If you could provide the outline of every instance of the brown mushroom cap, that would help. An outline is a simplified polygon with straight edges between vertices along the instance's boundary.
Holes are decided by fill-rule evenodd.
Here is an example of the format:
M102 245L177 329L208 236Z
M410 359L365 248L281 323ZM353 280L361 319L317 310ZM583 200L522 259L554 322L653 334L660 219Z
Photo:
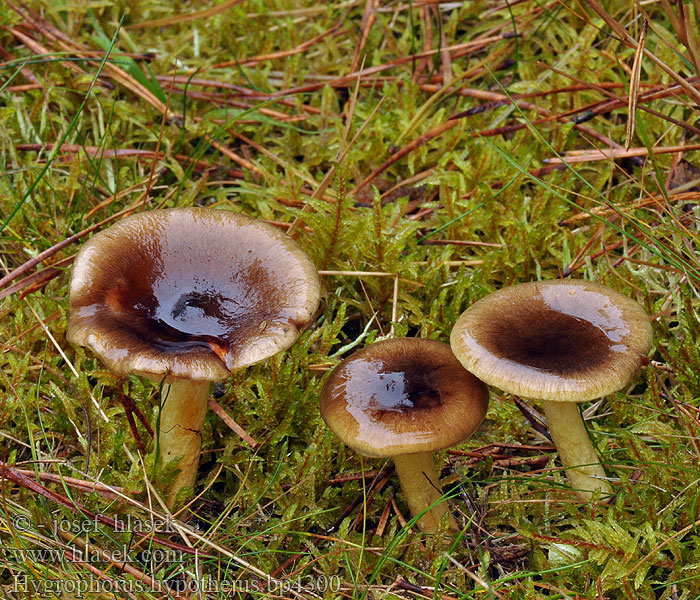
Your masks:
M485 382L513 394L542 400L579 402L596 398L612 393L627 384L637 370L652 344L652 329L647 315L637 302L597 283L579 280L555 280L520 284L497 291L473 304L458 319L451 333L451 344L454 353L464 366Z
M319 304L320 285L316 268L297 243L270 225L235 212L200 208L154 210L130 216L92 237L81 249L74 263L70 289L70 314L67 335L70 342L92 348L114 372L173 376L199 380L216 380L285 349L292 344Z
M355 353L341 362L326 381L321 394L321 415L328 426L344 443L362 454L373 457L391 457L399 455L436 451L456 444L468 438L481 424L488 408L488 392L485 385L460 365L447 344L427 339L399 338L375 343Z

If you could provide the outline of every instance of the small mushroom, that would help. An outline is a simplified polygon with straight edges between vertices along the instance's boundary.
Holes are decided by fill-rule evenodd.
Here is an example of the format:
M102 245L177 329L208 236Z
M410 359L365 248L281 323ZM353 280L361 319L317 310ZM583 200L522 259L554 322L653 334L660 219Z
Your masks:
M436 533L442 516L447 512L434 463L433 453L461 442L470 437L482 422L488 408L488 392L485 385L460 365L447 344L431 340L411 338L397 338L376 343L356 352L338 365L324 384L321 395L321 414L328 427L347 445L363 455L373 457L393 457L404 495L414 516L424 513L418 520L419 529L427 533ZM451 527L456 528L454 520L450 518Z
M588 501L597 490L603 495L611 494L611 490L576 403L598 398L623 388L636 373L652 345L652 329L646 313L638 303L601 284L579 280L522 283L497 291L473 304L458 319L451 333L452 350L461 363L483 381L512 394L542 400L549 430L566 470L569 482L583 500Z
M134 373L164 382L162 393L164 403L160 414L159 437L160 463L165 464L179 457L179 472L169 492L168 502L171 507L180 489L195 484L210 381L223 379L231 373L288 348L318 308L320 285L315 266L297 243L270 225L234 212L200 208L154 210L131 216L92 237L79 251L73 267L69 299L70 311L67 334L69 342L91 348L111 370L122 375Z

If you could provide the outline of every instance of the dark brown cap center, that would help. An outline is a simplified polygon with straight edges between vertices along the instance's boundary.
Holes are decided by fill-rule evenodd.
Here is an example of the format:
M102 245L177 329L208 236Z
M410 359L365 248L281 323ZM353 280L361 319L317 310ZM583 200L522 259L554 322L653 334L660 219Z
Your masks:
M114 327L127 333L148 337L150 344L162 352L176 354L199 348L208 348L223 358L232 351L237 341L263 326L267 319L273 318L264 307L279 294L264 270L252 268L219 278L214 287L204 267L200 276L192 275L192 269L171 269L167 272L158 268L161 260L144 260L139 265L126 264L122 276L113 279L108 292L109 298L108 305L113 315L119 315Z
M345 391L348 396L350 404L362 405L373 412L375 418L381 418L382 414L388 412L395 413L435 409L442 404L441 392L435 384L435 374L426 370L425 365L407 358L399 364L395 362L389 366L379 359L359 360L349 365L344 374L345 382Z
M610 353L622 347L609 338L603 330L583 319L542 307L527 317L520 314L493 323L490 334L485 337L485 348L499 358L506 359L525 366L543 370L562 375L568 375L595 368L609 360Z

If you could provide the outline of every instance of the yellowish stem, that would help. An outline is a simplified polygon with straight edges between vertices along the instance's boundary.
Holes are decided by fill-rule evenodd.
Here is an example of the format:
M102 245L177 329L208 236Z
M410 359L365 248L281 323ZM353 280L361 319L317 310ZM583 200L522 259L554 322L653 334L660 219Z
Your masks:
M441 519L448 510L447 501L441 500L442 494L439 482L439 478L434 465L434 458L432 453L418 453L398 456L394 457L395 466L401 485L402 490L413 516L417 515L432 506L417 522L419 529L425 533L436 533ZM456 523L451 515L449 515L450 529L457 529Z
M186 487L193 487L196 479L199 464L203 427L208 404L209 383L184 380L172 379L163 384L162 395L164 402L160 416L159 441L159 461L163 466L178 458L177 466L179 470L167 495L166 502L169 508L172 508L179 491Z
M600 490L600 496L604 498L613 492L609 484L605 479L606 474L599 460L579 411L578 405L573 402L562 402L542 401L549 431L566 471L569 482L581 499L587 502L591 500L594 492Z

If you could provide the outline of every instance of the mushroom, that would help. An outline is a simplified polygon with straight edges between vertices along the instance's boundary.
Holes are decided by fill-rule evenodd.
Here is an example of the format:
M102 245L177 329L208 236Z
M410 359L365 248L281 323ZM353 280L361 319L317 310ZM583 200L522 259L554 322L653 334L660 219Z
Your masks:
M177 475L167 496L171 507L180 489L195 485L210 380L222 380L232 372L262 360L291 346L319 305L320 284L314 264L297 243L268 224L234 212L201 208L182 208L135 214L90 238L75 258L70 286L67 338L72 343L91 348L111 370L121 375L138 374L163 382L158 444L160 465L179 458Z
M605 396L624 387L638 370L652 345L652 329L646 313L638 303L603 285L580 280L555 280L520 284L499 290L473 304L458 319L451 333L452 350L461 363L483 381L512 394L542 400L550 434L565 467L569 482L583 500L589 501L595 493L610 494L611 489L580 414L577 403Z
M378 342L354 353L335 368L323 386L320 404L321 414L328 427L347 445L367 457L393 457L402 489L412 514L418 517L418 526L424 533L435 533L443 515L447 512L434 463L433 453L463 441L472 435L482 422L488 408L488 392L485 385L460 365L447 344L432 340L411 338L398 338ZM457 527L450 514L450 528Z

